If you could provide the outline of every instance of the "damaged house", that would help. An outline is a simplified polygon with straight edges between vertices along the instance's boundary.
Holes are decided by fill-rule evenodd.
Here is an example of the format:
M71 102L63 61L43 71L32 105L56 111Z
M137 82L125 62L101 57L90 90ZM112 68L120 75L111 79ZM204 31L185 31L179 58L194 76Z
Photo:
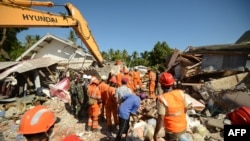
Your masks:
M91 66L94 61L93 56L85 52L82 47L76 46L73 42L59 38L51 34L47 34L38 41L28 49L20 56L15 61L11 62L1 62L0 79L1 89L0 91L1 95L10 96L12 97L25 95L31 93L35 93L43 87L48 87L48 83L56 83L60 77L65 74L67 70L79 70L86 69Z
M186 51L182 52L175 50L173 54L167 58L167 66L169 71L173 73L178 81L177 85L182 88L186 90L191 96L197 99L202 101L210 110L211 115L215 115L219 113L226 113L237 107L242 106L246 106L250 107L249 101L250 99L249 91L250 85L250 76L249 72L250 62L250 42L247 40L249 36L250 31L248 31L234 44L212 45L205 46L195 47L190 46Z

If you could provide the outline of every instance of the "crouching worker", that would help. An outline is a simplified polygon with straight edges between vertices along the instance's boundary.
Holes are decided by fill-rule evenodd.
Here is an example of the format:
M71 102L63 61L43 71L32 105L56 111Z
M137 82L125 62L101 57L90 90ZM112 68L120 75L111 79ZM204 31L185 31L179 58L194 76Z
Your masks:
M135 119L137 110L139 109L140 105L140 97L135 94L126 94L122 96L122 100L118 109L119 123L119 130L116 137L115 141L119 141L126 140L126 139L130 125L129 126L130 116L134 119ZM123 136L124 134L125 136L125 137Z
M19 129L19 133L23 135L26 139L28 141L49 141L53 134L53 128L55 123L58 122L57 118L53 112L51 111L46 107L42 105L38 105L31 109L26 112L23 116L20 123ZM80 138L79 141L81 141Z

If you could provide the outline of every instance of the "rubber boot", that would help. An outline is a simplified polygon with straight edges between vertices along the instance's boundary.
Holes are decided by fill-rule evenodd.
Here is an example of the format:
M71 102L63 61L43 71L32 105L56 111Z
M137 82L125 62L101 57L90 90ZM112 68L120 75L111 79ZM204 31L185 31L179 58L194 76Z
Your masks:
M108 126L107 128L108 132L110 132L111 134L112 130L112 126Z

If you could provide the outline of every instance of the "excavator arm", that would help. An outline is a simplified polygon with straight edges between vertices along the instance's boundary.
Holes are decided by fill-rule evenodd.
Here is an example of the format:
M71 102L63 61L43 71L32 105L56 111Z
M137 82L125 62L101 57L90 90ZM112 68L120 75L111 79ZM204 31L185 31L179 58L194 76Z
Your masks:
M63 27L72 27L88 49L94 57L100 66L103 67L103 58L101 54L98 46L88 26L87 22L81 14L79 10L71 4L69 3L66 4L65 7L68 12L68 15L63 15L52 13L46 11L42 11L30 8L32 6L43 6L52 7L55 5L51 2L47 2L18 0L0 0L0 27L6 28L7 27Z

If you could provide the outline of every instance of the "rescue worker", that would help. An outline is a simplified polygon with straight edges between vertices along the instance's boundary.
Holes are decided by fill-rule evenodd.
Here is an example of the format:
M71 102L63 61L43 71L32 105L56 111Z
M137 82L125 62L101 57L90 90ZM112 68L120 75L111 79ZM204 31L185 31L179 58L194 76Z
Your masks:
M117 86L117 82L115 77L113 76L109 81L109 86L107 92L107 96L105 108L106 114L106 116L108 129L111 133L112 131L112 118L113 116L114 123L114 127L118 126L118 119L117 104L115 96L115 91Z
M139 110L140 104L140 98L135 94L125 94L124 96L123 94L121 105L120 105L118 110L119 122L119 130L116 136L116 137L115 141L121 141L122 139L126 140L126 137L128 133L129 128L129 124L130 118L131 117L135 120L136 115L138 108ZM126 135L125 136L125 137L122 136Z
M30 109L24 113L20 122L19 129L19 133L23 135L26 139L28 141L49 141L50 138L53 133L53 130L54 124L58 122L60 120L56 120L58 119L53 112L49 110L46 106L40 105L39 105ZM81 139L76 136L75 139L79 139L77 140L74 141L82 141ZM64 138L68 138L68 135L67 137Z
M120 73L121 69L123 69L122 61L120 60L116 60L115 64L113 65L115 66L112 66L108 76L108 81L111 77L115 76Z
M148 80L149 94L149 98L155 98L155 88L156 74L152 71L150 67L147 68L149 81Z
M121 68L119 73L115 75L116 77L118 87L122 85L122 82L121 81L124 74L123 71L124 73L123 68L122 70Z
M127 78L123 78L122 81L122 85L116 89L115 94L116 100L118 104L121 103L122 97L123 95L127 94L131 94L132 92L133 91L129 88L127 86L128 79Z
M154 134L154 141L157 141L157 136L159 131L162 126L162 123L164 123L166 132L166 140L171 141L179 141L182 134L185 133L187 126L186 112L189 107L190 109L192 104L188 102L183 91L178 89L174 90L173 91L173 86L175 81L172 75L173 74L171 74L167 72L163 72L160 77L160 82L163 92L163 94L158 95L157 98L157 111L158 115L157 122Z
M83 79L78 77L74 77L76 78L72 81L71 80L70 86L71 102L71 109L72 113L76 119L79 119L79 113L83 105L84 97L82 85Z
M134 67L133 76L134 88L138 89L139 87L139 89L142 88L142 82L140 76L140 72L138 71L138 67Z
M127 87L131 89L132 92L134 92L135 88L134 89L133 79L129 73L129 69L128 68L124 68L124 74L122 78L123 80L123 78L127 79Z
M91 130L95 132L98 131L98 127L99 125L98 121L100 113L100 110L102 106L101 96L101 92L98 86L99 84L99 80L94 76L93 76L90 81L90 84L88 85L88 89L87 91L89 99L88 102L89 106L88 107L88 121L86 129L87 131L91 131Z
M102 120L105 120L105 116L106 118L105 113L105 107L107 96L107 91L109 87L110 86L106 83L107 77L104 75L101 76L101 81L98 86L100 90L101 93L102 105L100 117Z

